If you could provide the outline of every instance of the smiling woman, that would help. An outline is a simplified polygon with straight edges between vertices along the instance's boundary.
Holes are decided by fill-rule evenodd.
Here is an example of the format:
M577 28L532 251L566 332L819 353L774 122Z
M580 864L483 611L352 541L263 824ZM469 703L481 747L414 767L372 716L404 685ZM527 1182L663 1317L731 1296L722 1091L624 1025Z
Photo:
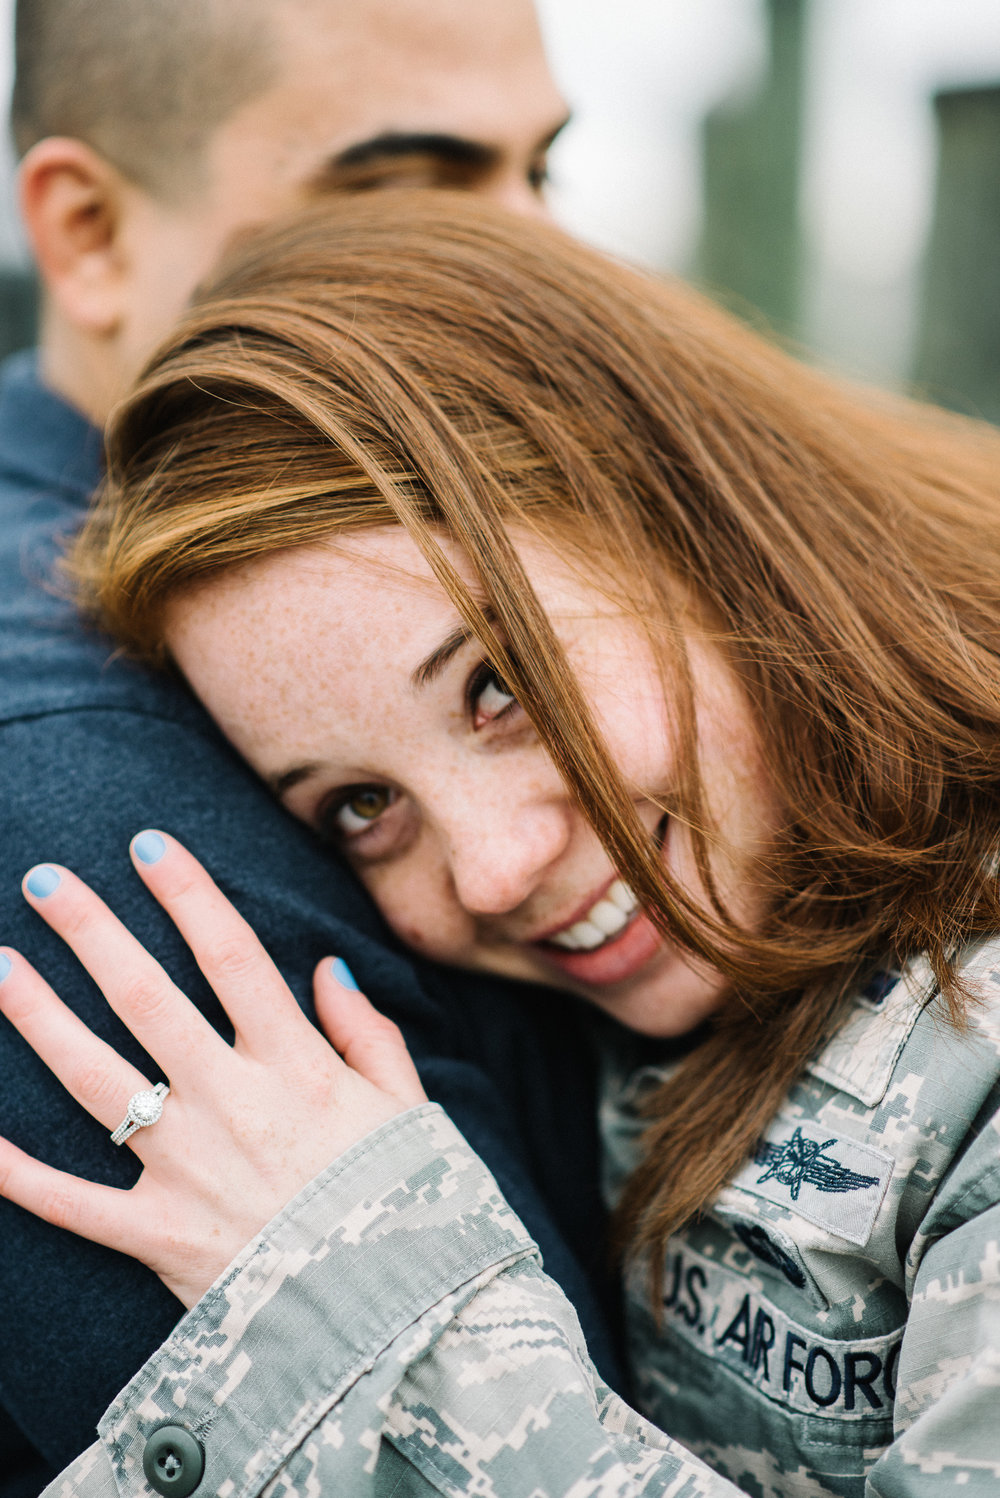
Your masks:
M438 961L559 985L590 999L636 1030L661 1037L685 1033L716 1007L727 984L721 974L665 942L616 870L517 699L501 679L406 529L396 526L283 550L183 590L167 607L163 626L171 655L239 751L274 785L290 810L342 847L399 937ZM611 580L585 580L553 545L512 529L515 553L579 682L643 828L658 842L661 863L689 889L698 884L691 846L662 808L678 783L677 744L654 655L642 625L611 599ZM703 641L691 650L699 712L699 763L715 825L728 854L713 861L715 880L744 919L760 917L755 870L773 838L774 804L757 752L746 703L720 652ZM441 544L465 585L475 586L453 544Z
M556 985L612 1015L603 1127L625 1261L635 1385L650 1426L596 1392L546 1282L519 1268L523 1243L455 1141L434 1136L448 1190L428 1196L423 1126L391 1122L419 1093L397 1045L323 976L321 1013L358 1082L358 1147L381 1159L378 1126L408 1130L415 1174L386 1196L414 1233L382 1287L477 1240L487 1201L494 1281L456 1273L393 1374L394 1406L352 1444L330 1427L299 1476L344 1482L335 1453L392 1442L371 1491L479 1491L510 1460L496 1492L596 1492L606 1456L623 1492L659 1491L675 1479L701 1493L857 1494L869 1476L878 1491L927 1495L922 1454L949 1438L960 1480L1000 1466L991 1425L975 1414L994 1336L995 1126L1000 999L996 862L1000 848L1000 572L996 434L933 413L843 391L785 358L683 287L656 283L487 205L426 193L358 199L291 220L247 243L204 294L114 422L106 489L71 557L84 607L138 657L179 669L233 742L296 815L341 848L404 943L438 960ZM230 920L193 861L162 836L145 877L199 951L204 924L184 912L193 890ZM256 1025L235 971L270 994L281 987L248 936L226 932L219 995ZM87 896L66 876L35 904L64 933L80 922ZM161 1150L198 1092L171 1068ZM127 1245L160 1266L171 1251L132 1225ZM508 1345L524 1321L559 1355ZM310 1143L287 1196L315 1170L318 1145ZM481 1378L498 1391L494 1426L477 1394ZM229 1257L200 1243L194 1259L222 1271ZM252 1152L233 1179L272 1176ZM365 1223L391 1210L362 1192Z

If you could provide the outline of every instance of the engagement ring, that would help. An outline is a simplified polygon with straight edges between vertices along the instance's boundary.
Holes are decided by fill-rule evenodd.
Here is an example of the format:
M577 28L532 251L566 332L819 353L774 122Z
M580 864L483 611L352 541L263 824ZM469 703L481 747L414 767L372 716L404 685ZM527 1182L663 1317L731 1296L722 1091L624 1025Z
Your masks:
M120 1146L139 1129L153 1124L160 1118L163 1108L163 1101L169 1093L169 1086L162 1082L157 1084L151 1089L144 1089L133 1094L128 1103L126 1118L110 1135L111 1141Z

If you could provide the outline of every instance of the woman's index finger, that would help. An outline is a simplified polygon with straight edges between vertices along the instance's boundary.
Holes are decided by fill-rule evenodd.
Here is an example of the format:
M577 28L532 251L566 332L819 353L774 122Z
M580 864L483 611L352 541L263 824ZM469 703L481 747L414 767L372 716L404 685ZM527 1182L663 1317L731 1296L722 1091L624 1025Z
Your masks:
M169 1077L176 1067L213 1065L214 1047L226 1043L151 955L89 886L65 867L47 863L30 870L23 882L25 897L47 924L64 940L105 995L111 1008Z

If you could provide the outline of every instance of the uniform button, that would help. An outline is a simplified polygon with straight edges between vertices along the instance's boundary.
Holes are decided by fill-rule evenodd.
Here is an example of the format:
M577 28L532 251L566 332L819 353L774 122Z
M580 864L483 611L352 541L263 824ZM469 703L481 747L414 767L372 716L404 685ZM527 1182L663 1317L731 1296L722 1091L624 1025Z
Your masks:
M185 1498L199 1486L204 1470L204 1453L201 1445L187 1429L174 1423L165 1423L155 1428L147 1439L143 1455L143 1469L147 1479L156 1492L174 1498Z

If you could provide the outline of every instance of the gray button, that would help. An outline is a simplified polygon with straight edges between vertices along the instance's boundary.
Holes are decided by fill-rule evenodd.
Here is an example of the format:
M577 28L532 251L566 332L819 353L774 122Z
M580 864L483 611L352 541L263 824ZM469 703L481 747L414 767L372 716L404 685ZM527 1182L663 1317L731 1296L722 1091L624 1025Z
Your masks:
M176 1423L165 1423L153 1429L146 1443L143 1455L143 1468L146 1478L157 1493L176 1498L186 1498L199 1486L204 1470L204 1454L202 1446L188 1430Z

